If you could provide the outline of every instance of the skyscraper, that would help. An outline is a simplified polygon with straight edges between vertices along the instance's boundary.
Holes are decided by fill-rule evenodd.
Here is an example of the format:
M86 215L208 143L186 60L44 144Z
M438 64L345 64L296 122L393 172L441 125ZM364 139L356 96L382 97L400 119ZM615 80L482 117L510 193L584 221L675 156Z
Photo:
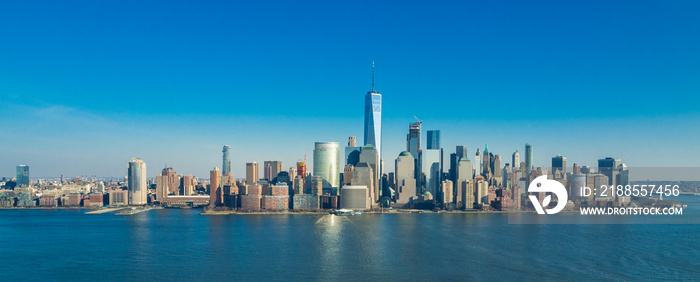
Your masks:
M395 176L396 180L395 182L396 188L395 193L396 203L401 204L407 204L411 197L416 197L416 182L414 170L415 168L415 164L413 156L408 151L400 152L400 156L396 159L395 168L396 171Z
M254 185L259 179L259 165L256 161L251 163L247 163L246 166L246 184L249 185Z
M313 152L313 175L322 177L324 188L335 187L339 187L339 169L340 165L339 148L339 144L336 142L316 142L314 151Z
M210 171L210 206L219 206L223 204L223 195L220 183L221 172L218 168L214 168L214 169Z
M380 159L381 159L381 123L382 101L382 95L375 91L374 86L374 63L373 61L372 70L372 90L368 92L365 97L364 126L364 145L372 144L376 148Z
M361 149L361 147L357 146L357 144L354 136L350 136L348 141L348 145L345 149L345 165L351 165L356 166L359 161L359 156Z
M608 185L617 185L617 177L619 173L618 167L620 166L622 160L610 157L606 157L605 159L598 159L598 172L606 176L608 181ZM598 185L595 187L600 188L600 186Z
M137 158L133 158L129 163L128 170L128 190L129 204L134 205L143 205L147 204L147 182L146 165L141 159Z
M380 166L380 163L378 155L378 151L370 144L363 146L360 154L359 163L365 163L371 168L372 172L371 174L373 179L373 186L368 186L369 190L371 199L372 197L372 202L378 202L379 198L381 192L379 179L381 178L380 172L378 170Z
M526 176L525 174L526 179L529 179L530 177L531 172L533 164L533 149L531 145L526 143L525 148L525 170ZM525 184L529 185L529 181Z
M560 156L562 155L556 155L558 156L552 158L552 173L556 172L555 171L555 170L559 170L560 171L562 175L566 174L566 157Z
M172 167L167 167L162 170L162 174L156 177L156 200L160 201L164 200L170 194L179 195L179 190L180 178L178 174L174 171Z
M418 189L422 190L422 176L421 178L422 171L421 162L422 158L420 144L421 122L416 122L409 124L409 132L407 135L407 151L409 151L414 158L415 166L415 177L417 181L416 185ZM418 191L420 192L417 194L422 194L422 191Z
M512 158L512 166L514 172L519 165L520 163L520 157L518 151L516 150L517 151L513 153Z
M231 168L230 151L231 147L228 145L224 145L222 150L223 154L223 159L222 172L223 174L227 174L231 173Z
M428 130L427 133L427 147L426 147L428 150L433 149L440 149L440 130Z
M264 164L264 178L268 180L268 181L272 181L279 173L279 172L283 171L283 163L280 161L265 161Z
M16 187L28 187L30 183L29 178L29 167L26 165L18 165L16 168Z

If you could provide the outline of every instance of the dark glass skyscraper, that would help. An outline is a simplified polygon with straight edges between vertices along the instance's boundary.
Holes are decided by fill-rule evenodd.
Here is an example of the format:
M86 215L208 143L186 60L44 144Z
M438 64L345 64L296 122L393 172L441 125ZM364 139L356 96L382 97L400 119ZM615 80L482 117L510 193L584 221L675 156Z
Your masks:
M428 131L427 132L427 149L440 149L440 130L430 130Z

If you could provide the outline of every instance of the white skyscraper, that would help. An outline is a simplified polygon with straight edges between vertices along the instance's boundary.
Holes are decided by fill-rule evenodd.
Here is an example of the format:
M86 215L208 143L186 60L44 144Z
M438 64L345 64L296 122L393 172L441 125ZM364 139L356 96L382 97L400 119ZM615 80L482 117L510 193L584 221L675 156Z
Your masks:
M146 165L141 159L137 158L133 158L129 163L128 172L128 190L129 204L134 205L143 205L147 204L147 182Z

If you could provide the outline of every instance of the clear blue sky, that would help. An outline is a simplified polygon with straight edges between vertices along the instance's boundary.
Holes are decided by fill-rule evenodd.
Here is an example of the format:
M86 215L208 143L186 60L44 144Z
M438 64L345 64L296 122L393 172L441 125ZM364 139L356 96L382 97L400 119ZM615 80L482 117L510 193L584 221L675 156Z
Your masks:
M459 144L468 146L470 156L487 142L489 150L509 161L513 151L523 152L526 141L534 145L535 165L550 165L551 157L559 153L582 165L595 165L598 158L614 155L630 166L698 166L700 131L700 2L696 1L390 1L83 1L4 1L0 10L0 126L4 132L0 144L0 176L14 176L16 164L30 164L31 177L89 175L122 177L132 156L146 160L149 176L155 176L167 163L180 173L206 178L211 167L221 167L221 146L231 144L234 175L243 177L246 161L282 160L287 168L305 155L311 160L314 141L338 141L344 146L349 135L362 140L363 96L370 89L371 62L376 61L376 89L384 95L383 157L391 171L395 157L405 148L405 138L413 114L424 120L423 130L440 129L447 155Z

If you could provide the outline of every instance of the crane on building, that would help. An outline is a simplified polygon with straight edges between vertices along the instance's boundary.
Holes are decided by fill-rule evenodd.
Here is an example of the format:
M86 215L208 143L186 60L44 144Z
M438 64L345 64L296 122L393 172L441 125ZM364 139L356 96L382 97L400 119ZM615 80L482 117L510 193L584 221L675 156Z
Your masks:
M418 118L415 114L412 114L415 119L416 119L418 123L422 125L423 121Z

